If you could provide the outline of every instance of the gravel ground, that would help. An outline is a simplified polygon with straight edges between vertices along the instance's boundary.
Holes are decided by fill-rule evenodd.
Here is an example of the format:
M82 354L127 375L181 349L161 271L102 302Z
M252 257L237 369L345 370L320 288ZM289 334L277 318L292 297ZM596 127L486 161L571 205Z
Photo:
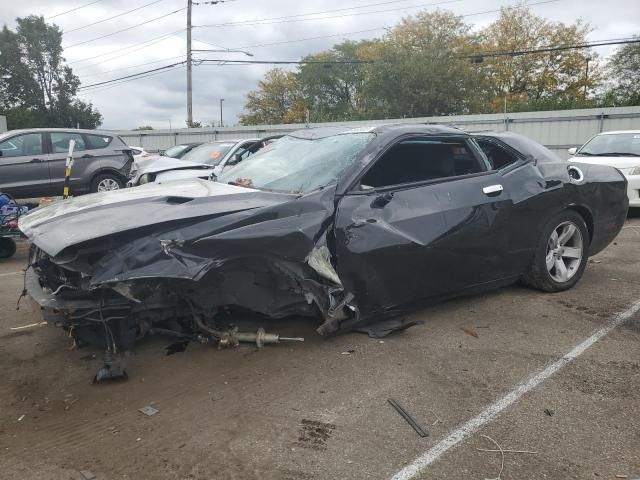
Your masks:
M74 350L63 331L46 325L15 331L9 328L41 321L38 311L25 299L15 311L28 249L23 243L14 259L0 261L0 475L2 479L339 479L388 478L554 360L562 356L640 298L640 218L631 218L615 243L591 261L582 280L574 290L558 294L544 294L518 286L444 303L412 314L425 323L380 341L355 333L324 340L315 334L310 320L275 321L271 331L307 338L304 343L265 347L261 352L247 345L233 350L216 350L210 346L190 345L186 351L166 357L165 348L173 340L157 338L142 342L128 359L129 382L94 386L89 382L100 364L100 350ZM487 479L499 477L501 453L477 450L496 447L484 435L493 438L502 448L536 453L505 453L502 479L640 479L640 314L636 314L578 357L421 471L415 478ZM386 401L394 397L431 433L421 439ZM137 410L150 404L160 412L147 418ZM465 327L478 333L477 338L464 332Z

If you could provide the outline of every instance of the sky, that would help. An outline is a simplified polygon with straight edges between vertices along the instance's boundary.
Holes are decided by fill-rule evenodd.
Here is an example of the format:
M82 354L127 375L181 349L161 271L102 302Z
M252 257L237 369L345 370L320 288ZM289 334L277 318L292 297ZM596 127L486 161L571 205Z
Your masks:
M322 0L311 2L288 0L230 0L212 5L203 0L193 0L201 4L193 6L192 25L193 50L241 50L245 52L193 52L194 59L259 60L298 60L305 55L325 50L344 39L355 40L378 37L402 18L422 10L445 9L460 15L477 30L497 19L497 13L480 13L514 5L517 0ZM0 1L0 23L15 27L15 18L33 14L42 15L63 30L64 57L85 86L183 61L186 56L186 0L21 0L21 2ZM148 77L118 84L92 87L80 91L79 98L91 102L103 115L103 129L130 129L147 124L156 129L184 128L186 117L186 69L179 65L174 69L152 73ZM258 82L272 65L200 64L193 68L193 104L194 120L209 124L220 119L220 99L223 99L223 120L225 125L236 125L248 92L257 88ZM589 41L624 38L640 33L640 2L636 0L559 0L537 5L540 0L528 0L533 12L554 21L569 23L581 19L594 29L588 36ZM599 47L595 50L602 56L610 55L614 47ZM133 9L137 11L119 15Z

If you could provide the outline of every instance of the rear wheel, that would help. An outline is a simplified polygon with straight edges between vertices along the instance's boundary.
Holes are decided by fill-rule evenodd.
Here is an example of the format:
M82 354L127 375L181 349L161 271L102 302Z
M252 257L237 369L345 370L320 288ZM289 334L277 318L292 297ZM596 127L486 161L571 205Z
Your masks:
M545 226L538 244L534 259L523 278L524 283L541 290L548 292L559 292L573 287L580 279L585 269L588 257L589 235L584 219L577 212L569 210L560 213L553 217Z
M5 237L0 239L0 258L4 259L5 258L10 258L15 254L16 250L16 244L14 240L10 238Z
M121 177L116 174L108 173L104 173L96 176L93 180L91 184L91 193L118 190L124 188L124 181Z

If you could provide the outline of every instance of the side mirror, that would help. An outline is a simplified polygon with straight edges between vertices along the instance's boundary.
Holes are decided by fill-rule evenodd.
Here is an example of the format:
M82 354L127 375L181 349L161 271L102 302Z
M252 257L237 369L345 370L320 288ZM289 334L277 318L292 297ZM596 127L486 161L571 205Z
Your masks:
M568 149L568 153L571 155L575 155L577 151L577 147L573 147Z
M242 160L242 155L237 153L233 155L233 160L232 165L236 165L236 164L241 162Z
M4 151L0 150L0 157L3 156L3 152Z

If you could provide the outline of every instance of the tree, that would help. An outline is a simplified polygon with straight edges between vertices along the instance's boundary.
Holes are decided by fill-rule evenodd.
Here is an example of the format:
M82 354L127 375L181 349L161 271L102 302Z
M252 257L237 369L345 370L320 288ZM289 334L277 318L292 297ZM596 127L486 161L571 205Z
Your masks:
M43 17L31 16L24 18L18 18L16 32L9 30L5 24L0 35L0 93L0 107L7 116L11 128L36 127L72 127L95 128L101 124L102 116L91 104L79 100L76 96L80 82L70 67L64 64L61 41L62 33L57 26L46 24Z
M140 126L134 129L134 131L142 131L153 130L153 127L148 125L142 125L144 126Z
M609 90L608 94L616 105L640 105L640 43L630 43L618 49L609 61L607 68L609 75L613 82L613 87ZM633 39L639 40L637 36Z
M197 121L193 121L193 119L190 123L187 119L186 124L187 128L202 128L203 126L202 122Z
M258 83L258 90L250 92L247 96L247 102L244 108L246 112L239 115L241 125L292 123L304 121L306 108L298 80L295 73L275 68L266 73L265 78Z
M513 53L512 55L485 56L480 68L489 81L491 99L488 110L503 111L506 97L507 109L536 110L538 106L545 108L586 105L601 79L601 71L596 53L586 49L554 50L523 54L514 53L524 51L576 45L585 43L590 27L578 21L571 25L551 21L533 14L525 4L514 7L502 8L498 19L480 33L482 52Z
M309 63L300 66L297 76L297 80L310 113L311 121L319 122L356 119L360 119L365 115L362 94L366 79L363 64L359 63ZM346 41L333 46L331 50L304 57L303 61L314 62L354 62L363 61L363 49L371 45L372 41L362 41L358 42Z

